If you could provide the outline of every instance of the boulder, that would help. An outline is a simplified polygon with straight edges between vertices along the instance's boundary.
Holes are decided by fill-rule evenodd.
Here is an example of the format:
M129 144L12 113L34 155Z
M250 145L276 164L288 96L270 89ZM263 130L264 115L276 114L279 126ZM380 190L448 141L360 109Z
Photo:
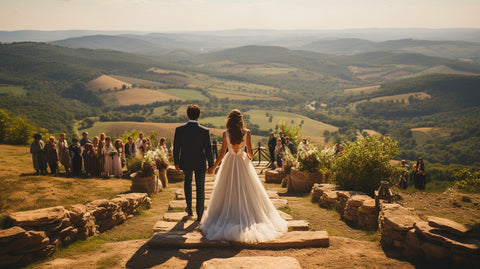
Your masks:
M273 204L276 209L281 209L288 208L288 200L284 199L271 199L271 200Z
M71 207L69 211L70 219L72 223L76 223L80 221L83 217L87 210L87 208L85 205L81 204L76 204L72 206Z
M427 259L435 262L439 262L439 261L448 259L451 255L451 254L448 248L436 244L428 243L430 242L426 242L422 244L421 248L425 255L426 255Z
M311 190L312 198L312 202L318 202L319 200L319 199L325 191L334 191L336 187L335 185L331 184L319 183L315 183L312 188Z
M66 216L68 212L63 206L55 206L57 207L52 207L34 210L25 211L17 212L13 213L8 216L8 221L14 225L12 226L17 226L31 228L40 227L50 225L56 223L60 223Z
M467 234L471 229L471 228L466 225L461 224L454 221L442 218L436 217L431 217L428 217L428 224L433 227L449 232L458 236L466 236Z
M288 174L285 170L281 169L276 169L278 170L269 170L265 172L265 183L282 183L283 178Z
M420 256L423 254L421 248L421 241L417 234L416 234L414 229L408 231L405 240L405 247L404 254L407 256Z
M460 237L444 231L440 229L430 226L428 222L420 221L415 223L415 231L427 240L446 247L456 249L470 253L474 253L480 255L480 241L476 239L468 237Z
M324 191L319 200L320 207L321 206L325 208L333 208L335 205L337 201L337 192L335 191Z
M49 239L43 231L27 231L24 236L19 237L15 241L11 242L8 247L9 249L9 253L20 254L24 254L41 250L47 246L49 242Z
M8 243L24 235L26 232L24 229L18 226L16 226L9 228L0 230L0 247L7 246Z
M347 200L347 205L354 207L358 207L362 206L364 201L372 198L366 195L362 194L355 194L357 195L352 195L348 201Z
M370 199L366 199L363 203L358 209L359 212L365 214L375 214L376 208L375 200L371 198Z
M394 229L394 230L406 232L414 227L415 222L422 220L416 215L409 210L397 204L383 204L381 211L379 215L379 222L381 227L390 228Z

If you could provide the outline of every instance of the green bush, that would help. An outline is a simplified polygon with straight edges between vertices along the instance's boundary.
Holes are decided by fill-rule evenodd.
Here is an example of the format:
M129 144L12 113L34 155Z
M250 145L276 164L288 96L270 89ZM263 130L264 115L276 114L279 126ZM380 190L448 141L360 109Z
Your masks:
M456 186L460 189L464 190L468 192L476 192L476 193L480 192L480 171L475 171L473 172L467 169L462 169L454 174L453 176L456 180Z
M400 174L400 170L399 166L393 166L390 162L399 152L397 141L395 139L383 136L367 136L369 137L359 139L354 142L348 142L344 143L344 149L340 155L336 158L332 166L332 170L334 178L339 186L346 190L350 190L361 191L372 196L374 192L379 187L380 181L385 180L390 181L391 185L396 184Z

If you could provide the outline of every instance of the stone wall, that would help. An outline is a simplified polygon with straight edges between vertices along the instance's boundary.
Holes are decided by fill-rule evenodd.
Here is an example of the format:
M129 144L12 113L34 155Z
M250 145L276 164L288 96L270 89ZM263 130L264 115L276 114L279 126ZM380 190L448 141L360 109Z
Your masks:
M379 225L381 236L381 244L385 247L392 247L400 249L406 257L425 257L428 261L439 265L460 267L464 266L473 268L480 263L480 240L472 235L470 228L466 226L450 220L436 217L428 217L425 222L412 210L407 209L397 204L382 204L379 219Z
M335 185L329 184L314 184L312 191L312 202L318 202L321 207L325 208L336 209L345 221L361 229L372 230L377 230L378 211L375 208L375 199L372 198L362 193L353 191L345 191L337 190Z
M151 202L147 194L143 193L131 193L127 194L122 194L111 200L102 199L93 201L84 205L80 204L74 205L68 210L61 206L11 213L7 219L7 223L11 228L0 230L0 267L11 267L25 265L37 259L51 255L56 249L77 240L83 240L97 233L100 233L124 222L128 217L132 217L139 207L150 208Z

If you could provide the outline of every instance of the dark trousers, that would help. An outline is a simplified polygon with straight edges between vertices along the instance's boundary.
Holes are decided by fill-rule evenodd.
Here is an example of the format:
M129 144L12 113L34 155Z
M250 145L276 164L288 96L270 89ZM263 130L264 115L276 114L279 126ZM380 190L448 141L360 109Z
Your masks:
M49 166L51 171L51 174L57 173L58 167L57 163L48 163Z
M193 172L195 172L196 196L196 210L197 216L203 216L204 209L205 195L205 170L198 170L192 171L194 170L186 171L184 169L185 178L184 189L185 197L187 205L187 208L192 209L192 184Z
M270 156L270 160L273 164L275 161L275 149L273 148L269 148Z

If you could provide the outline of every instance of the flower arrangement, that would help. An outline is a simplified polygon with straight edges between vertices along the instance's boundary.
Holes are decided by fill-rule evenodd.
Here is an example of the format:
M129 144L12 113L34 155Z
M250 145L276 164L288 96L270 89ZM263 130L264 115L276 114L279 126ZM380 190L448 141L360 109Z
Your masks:
M113 158L114 156L118 154L118 151L115 149L113 149L109 154L109 156Z
M306 146L302 144L298 147L297 157L298 167L299 171L314 173L319 171L320 165L319 152L316 146L314 145L309 145L309 147Z

